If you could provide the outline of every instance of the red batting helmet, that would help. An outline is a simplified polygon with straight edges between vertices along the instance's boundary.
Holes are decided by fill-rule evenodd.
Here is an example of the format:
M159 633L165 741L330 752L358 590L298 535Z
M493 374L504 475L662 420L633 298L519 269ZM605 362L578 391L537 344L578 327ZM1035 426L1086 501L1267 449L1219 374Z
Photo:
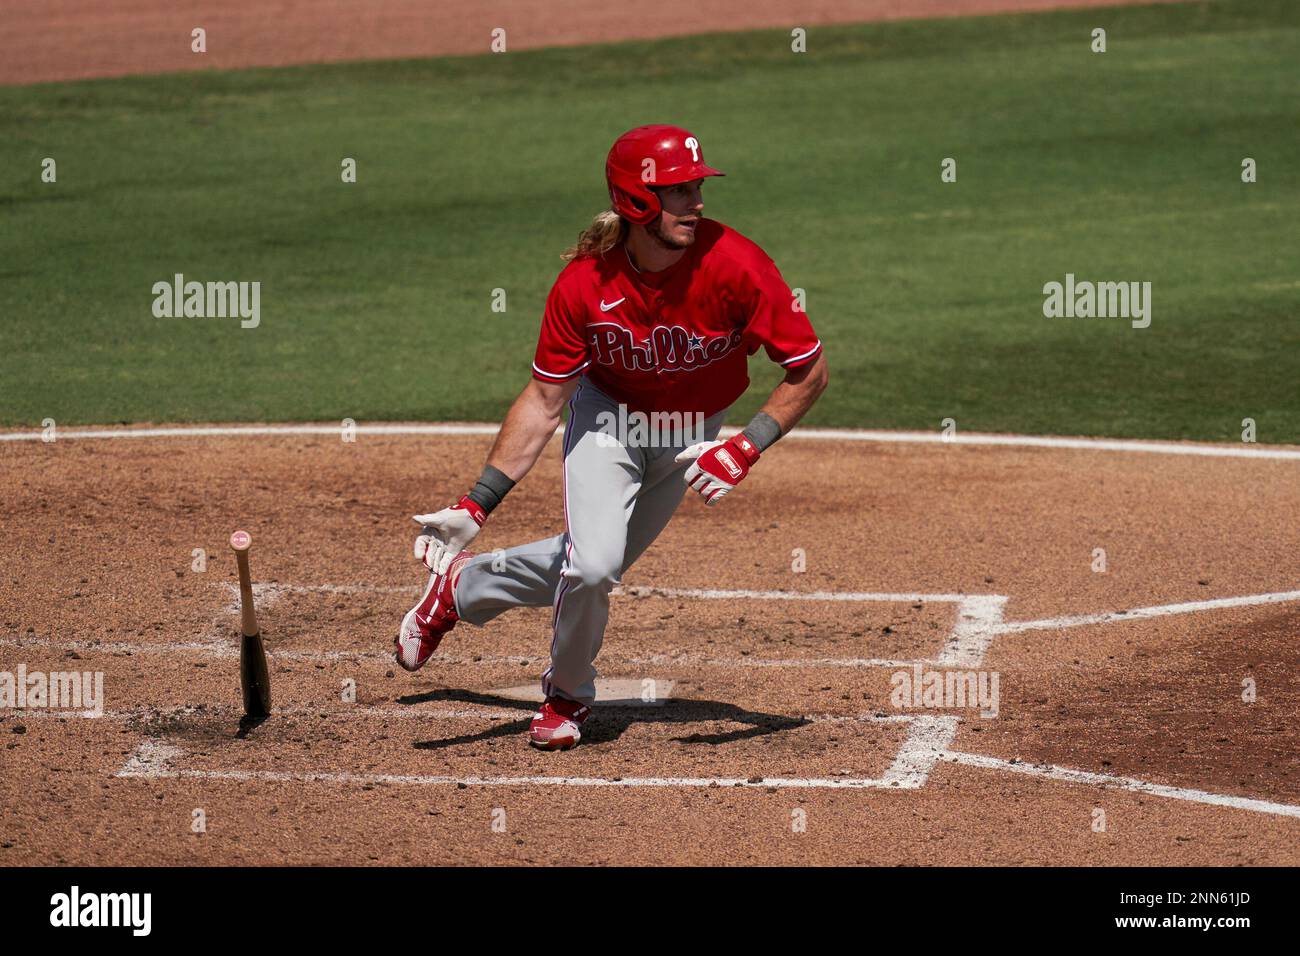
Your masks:
M607 181L614 210L623 218L635 224L651 223L661 212L660 200L650 187L674 185L710 176L726 175L704 164L699 140L686 130L673 125L649 125L632 129L618 138L608 154L606 168Z

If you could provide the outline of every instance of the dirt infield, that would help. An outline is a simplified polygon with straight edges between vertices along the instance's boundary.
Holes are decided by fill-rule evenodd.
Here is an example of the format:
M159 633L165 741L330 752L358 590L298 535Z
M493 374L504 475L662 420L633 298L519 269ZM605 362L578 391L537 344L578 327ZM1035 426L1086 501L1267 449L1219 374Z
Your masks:
M652 698L598 708L575 752L537 754L522 739L533 707L512 689L534 683L546 662L548 612L516 611L483 629L459 628L425 670L408 676L391 662L390 637L420 587L406 514L440 506L478 475L487 436L362 434L354 444L332 435L214 436L0 442L6 548L0 551L0 674L102 673L105 711L94 718L39 706L0 708L0 864L634 864L639 863L1300 864L1299 656L1300 461L1110 450L787 438L717 510L691 501L622 585L599 668ZM722 30L1109 4L1123 0L774 0L614 5L578 0L422 4L407 0L229 3L63 0L8 9L0 49L0 84L182 70L486 52L493 27L507 28L510 49ZM234 564L225 540L239 526L251 531L259 613L270 651L276 714L251 732L240 731ZM563 530L556 444L488 525L479 543L486 550ZM890 681L917 668L997 675L996 717L971 706L899 707ZM190 30L207 29L208 53L190 53Z
M1122 5L1133 0L736 0L700 4L694 0L660 0L653 4L598 2L594 0L447 0L434 6L420 0L315 0L311 4L284 0L228 0L217 6L192 0L116 0L110 5L89 0L49 0L40 4L5 4L5 29L0 36L0 85L187 70L488 53L494 28L506 29L507 50L747 29L808 27L822 24L906 18ZM207 33L206 53L191 52L191 32L201 26Z
M1300 461L1116 451L808 439L783 441L738 493L714 510L691 501L622 585L599 666L603 676L671 690L670 699L598 708L582 747L562 755L532 752L522 738L532 706L501 691L534 682L546 662L547 611L516 611L481 629L459 627L427 669L409 676L391 664L388 642L418 586L405 514L436 505L472 480L490 440L485 435L360 435L355 443L307 435L0 442L5 484L0 671L102 671L106 714L96 720L34 708L0 717L0 863L897 863L1292 864L1300 862L1297 651ZM253 568L275 690L276 716L241 737L230 530L253 532ZM997 673L1001 686L996 718L972 708L901 708L891 701L891 676L916 664ZM556 444L483 531L484 550L561 530ZM822 496L806 495L808 479L825 481ZM736 542L730 563L716 543Z

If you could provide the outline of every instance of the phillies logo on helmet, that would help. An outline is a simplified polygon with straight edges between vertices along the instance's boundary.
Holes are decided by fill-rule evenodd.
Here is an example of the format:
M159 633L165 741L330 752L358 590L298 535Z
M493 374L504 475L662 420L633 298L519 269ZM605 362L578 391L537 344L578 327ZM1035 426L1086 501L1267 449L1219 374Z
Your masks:
M621 217L635 224L651 223L663 210L652 187L663 187L726 174L706 165L698 138L681 127L666 125L651 125L636 128L620 136L611 149L607 158L606 175L613 208Z
M645 339L637 342L630 330L616 323L598 323L589 327L589 339L597 364L611 366L618 364L627 371L647 371L655 369L670 371L693 371L718 360L741 344L743 333L739 328L726 335L705 337L679 326L656 326Z

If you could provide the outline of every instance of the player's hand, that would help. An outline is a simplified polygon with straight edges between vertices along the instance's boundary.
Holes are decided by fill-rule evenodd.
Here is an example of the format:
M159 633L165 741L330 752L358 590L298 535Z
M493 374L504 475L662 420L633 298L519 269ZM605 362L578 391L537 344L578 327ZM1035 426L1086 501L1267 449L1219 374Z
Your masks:
M433 573L444 573L453 558L458 554L476 537L486 517L480 506L466 495L457 504L436 513L413 516L413 520L422 526L421 534L414 541L414 556Z
M716 504L747 475L751 465L759 460L760 453L757 447L742 433L724 442L714 441L698 443L687 448L675 457L677 463L693 462L685 472L684 479L689 486L703 497L707 505Z

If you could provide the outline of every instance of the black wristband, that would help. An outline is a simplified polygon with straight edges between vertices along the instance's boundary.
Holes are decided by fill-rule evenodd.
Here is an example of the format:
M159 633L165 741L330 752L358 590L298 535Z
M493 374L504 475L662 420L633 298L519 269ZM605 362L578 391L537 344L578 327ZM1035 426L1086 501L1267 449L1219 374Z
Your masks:
M485 514L489 514L504 498L515 485L515 481L493 466L486 465L481 476L466 496L482 507Z
M757 448L760 453L764 451L778 440L782 434L781 428L775 419L763 412L758 412L742 432Z

